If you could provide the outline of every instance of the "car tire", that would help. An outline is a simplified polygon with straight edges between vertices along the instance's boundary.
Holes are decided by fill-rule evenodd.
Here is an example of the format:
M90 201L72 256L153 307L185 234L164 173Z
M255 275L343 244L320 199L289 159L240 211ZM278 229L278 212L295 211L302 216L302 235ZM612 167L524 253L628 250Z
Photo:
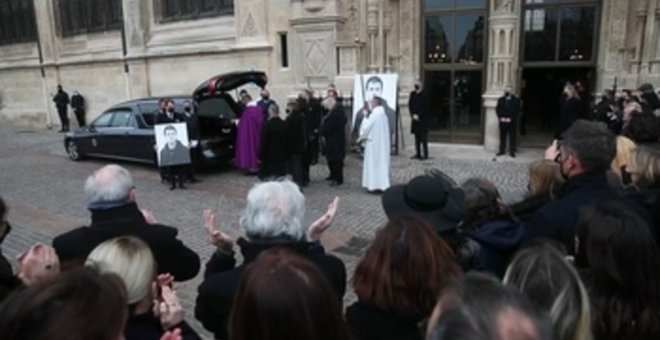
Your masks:
M78 146L74 140L70 139L66 141L66 150L67 154L71 160L78 161L83 159L83 158L82 154L81 154Z

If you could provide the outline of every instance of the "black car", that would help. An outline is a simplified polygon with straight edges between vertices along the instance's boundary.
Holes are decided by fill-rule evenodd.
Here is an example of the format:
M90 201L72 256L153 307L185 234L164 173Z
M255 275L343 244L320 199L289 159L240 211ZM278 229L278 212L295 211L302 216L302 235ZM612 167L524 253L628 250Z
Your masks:
M64 145L69 157L74 160L80 160L87 156L133 161L157 165L157 157L154 149L155 141L153 122L158 110L158 102L162 97L136 99L115 105L105 111L87 126L65 134ZM192 97L181 96L167 97L173 99L177 112L182 112L185 100L193 102L200 122L200 131L201 159L203 163L212 164L231 160L234 156L234 148L236 136L236 121L240 116L240 107L227 92L251 82L263 88L268 81L265 73L257 71L237 72L216 76L206 81L195 89Z

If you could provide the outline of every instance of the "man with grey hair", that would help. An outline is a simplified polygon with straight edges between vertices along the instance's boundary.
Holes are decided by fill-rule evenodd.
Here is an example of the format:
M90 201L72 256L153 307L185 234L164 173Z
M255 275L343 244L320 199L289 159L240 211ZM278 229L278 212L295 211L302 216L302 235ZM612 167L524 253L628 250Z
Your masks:
M53 241L53 246L64 266L69 265L82 264L93 249L104 241L117 237L130 235L139 238L149 245L158 266L159 273L170 273L176 281L184 281L195 277L199 271L200 265L200 260L197 254L182 243L177 237L178 232L177 228L158 224L148 212L144 212L139 209L136 202L136 190L133 184L133 180L127 169L117 165L107 165L96 171L86 179L84 190L87 206L91 213L91 224L71 230L56 237Z
M287 163L289 156L286 146L281 142L287 140L287 127L285 122L280 118L278 105L272 102L268 108L268 119L262 129L261 145L259 159L260 163L260 172L259 177L263 180L269 180L284 177L287 172Z
M306 258L317 266L325 275L337 294L337 298L340 302L345 292L346 280L346 270L342 261L333 255L326 254L320 243L320 237L323 231L329 227L337 210L338 197L331 203L327 212L308 228L302 227L305 209L305 200L297 185L289 180L279 182L267 182L256 184L248 193L246 207L240 219L240 225L245 234L245 238L239 238L237 242L243 257L243 263L237 266L234 254L234 242L230 236L215 228L215 215L209 210L204 211L204 224L212 242L217 248L206 266L205 279L199 287L195 310L195 316L206 329L214 333L216 339L227 339L228 322L232 305L243 271L251 263L264 251L275 248L284 248Z

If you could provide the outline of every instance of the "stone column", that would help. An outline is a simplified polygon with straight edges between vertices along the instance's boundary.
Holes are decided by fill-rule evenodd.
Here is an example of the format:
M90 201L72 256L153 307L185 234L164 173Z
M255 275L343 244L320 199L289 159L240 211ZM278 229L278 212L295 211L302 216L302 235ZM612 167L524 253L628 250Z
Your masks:
M367 0L367 22L368 44L368 49L370 54L369 60L369 64L367 70L370 72L378 72L377 59L377 42L376 38L378 33L379 23L379 0Z
M53 124L60 121L55 118L57 114L53 105L50 94L56 92L56 87L59 82L59 71L54 65L57 59L57 50L55 45L57 40L57 32L54 13L55 11L53 1L45 0L34 0L35 18L37 25L37 31L42 59L42 92L44 103L44 109L46 113L46 123L48 128L52 128Z
M123 0L122 5L124 32L126 43L125 67L126 89L128 98L142 97L146 97L151 95L148 82L148 74L146 62L144 56L146 49L146 42L148 35L149 8L145 7L150 4L140 0Z
M485 126L484 147L490 151L496 151L499 146L499 135L498 122L495 110L498 98L502 95L505 86L512 85L516 92L519 93L518 75L519 60L517 53L521 34L519 25L521 12L521 5L519 0L490 0L490 15L488 28L489 40L489 58L487 62L487 81L486 90L483 96L485 112Z

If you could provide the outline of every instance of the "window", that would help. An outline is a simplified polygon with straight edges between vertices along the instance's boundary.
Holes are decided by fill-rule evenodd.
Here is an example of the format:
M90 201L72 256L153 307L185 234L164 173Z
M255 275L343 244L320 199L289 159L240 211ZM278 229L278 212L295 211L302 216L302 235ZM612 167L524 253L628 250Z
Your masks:
M117 111L114 116L112 120L111 127L126 127L131 126L132 119L132 115L131 111L125 111L121 110L123 111Z
M35 19L35 14L32 0L2 0L0 3L0 45L10 44L24 42L33 42L37 40L36 24Z
M594 63L594 53L596 46L598 9L599 1L595 0L526 0L525 4L523 25L524 33L524 61L528 63L557 62Z
M120 29L122 24L122 0L58 0L60 31L63 36L69 36L82 33L97 32L109 30Z
M91 125L95 127L108 127L112 118L113 114L113 112L106 112L100 116L96 119L94 121Z
M280 40L281 60L281 64L282 68L288 68L289 66L288 53L288 44L287 33L281 33L279 34Z
M166 22L171 21L192 20L204 17L210 17L224 15L232 15L234 12L234 0L159 0L161 8L161 21Z

